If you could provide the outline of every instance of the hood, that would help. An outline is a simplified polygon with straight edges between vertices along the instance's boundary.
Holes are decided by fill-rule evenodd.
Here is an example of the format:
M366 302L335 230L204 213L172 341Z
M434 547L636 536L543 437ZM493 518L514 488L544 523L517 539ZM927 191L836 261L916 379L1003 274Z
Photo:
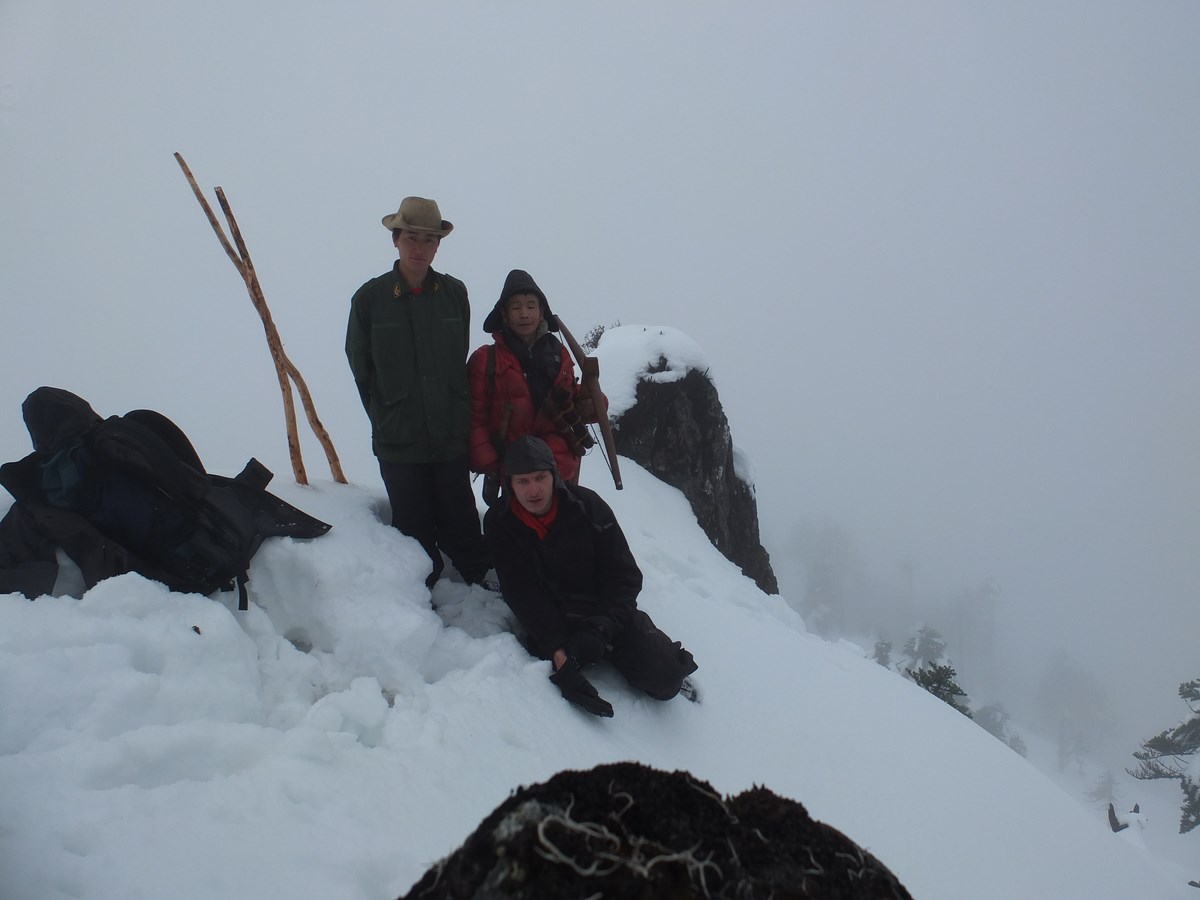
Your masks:
M503 308L508 299L517 294L533 294L539 297L544 322L550 331L558 331L558 325L550 309L546 296L529 274L523 270L511 270L507 277L498 300L483 322L483 330L489 334L501 330L504 323L503 316Z
M503 476L506 481L514 475L527 474L534 472L549 471L553 473L556 488L562 487L564 483L559 473L553 452L545 442L539 438L526 434L514 441L508 448L503 461Z
M64 389L42 386L31 392L22 404L22 413L35 451L52 455L87 432L103 419L80 397Z

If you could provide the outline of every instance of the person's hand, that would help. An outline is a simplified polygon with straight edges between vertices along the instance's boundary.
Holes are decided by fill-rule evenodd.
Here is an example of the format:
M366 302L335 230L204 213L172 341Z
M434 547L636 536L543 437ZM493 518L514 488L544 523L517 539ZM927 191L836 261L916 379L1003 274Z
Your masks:
M571 634L567 641L566 648L566 654L581 665L598 662L602 660L606 651L607 643L603 632L596 628L585 627Z
M595 715L603 717L612 717L614 713L613 707L599 695L595 688L583 675L577 662L568 657L561 666L551 674L550 679L559 689L564 699Z

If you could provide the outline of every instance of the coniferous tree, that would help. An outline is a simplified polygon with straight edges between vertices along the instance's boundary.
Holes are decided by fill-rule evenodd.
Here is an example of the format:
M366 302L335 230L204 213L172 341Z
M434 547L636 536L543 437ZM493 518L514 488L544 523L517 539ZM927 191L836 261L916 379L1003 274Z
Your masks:
M948 665L934 665L921 669L908 669L907 674L916 683L967 717L973 718L972 713L965 703L967 699L966 692L956 683L957 674L953 667Z
M1002 741L1008 742L1008 728L1009 714L1001 703L991 703L977 709L974 714L974 720L985 730Z
M1192 715L1174 727L1163 731L1141 743L1142 749L1132 754L1139 762L1138 768L1126 770L1138 779L1178 779L1184 796L1181 806L1180 833L1186 833L1200 825L1200 781L1192 772L1193 758L1200 749L1200 678L1179 685L1179 695L1188 706Z
M983 706L974 712L974 720L987 731L1007 745L1021 756L1025 756L1027 752L1024 742L1018 734L1009 730L1009 714L1001 703L996 702Z
M1047 665L1038 681L1030 725L1043 734L1056 736L1060 772L1073 764L1081 769L1085 756L1097 756L1114 730L1112 707L1107 691L1098 677L1063 651L1059 650Z
M1120 793L1114 773L1110 770L1106 769L1098 776L1096 780L1088 789L1085 794L1085 798L1088 802L1096 805L1102 809L1106 809L1110 804L1117 805Z
M908 668L915 669L922 669L940 663L945 656L946 644L938 630L923 625L915 636L909 638L904 647L904 651L908 659Z
M925 625L918 632L905 643L904 650L907 661L902 670L907 677L967 717L972 718L971 712L965 704L967 693L956 683L957 673L949 662L944 663L946 644L937 630Z
M891 658L892 642L885 640L878 640L875 644L873 658L880 665L886 668L890 668L891 664Z

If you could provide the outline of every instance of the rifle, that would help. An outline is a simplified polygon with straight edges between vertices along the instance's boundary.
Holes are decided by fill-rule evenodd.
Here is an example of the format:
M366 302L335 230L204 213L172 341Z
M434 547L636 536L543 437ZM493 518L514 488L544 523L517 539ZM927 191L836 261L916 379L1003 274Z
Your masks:
M603 442L605 454L617 490L623 490L611 424L599 382L599 363L594 357L588 356L562 321L561 317L555 316L558 329L565 339L582 374L583 387L593 402Z

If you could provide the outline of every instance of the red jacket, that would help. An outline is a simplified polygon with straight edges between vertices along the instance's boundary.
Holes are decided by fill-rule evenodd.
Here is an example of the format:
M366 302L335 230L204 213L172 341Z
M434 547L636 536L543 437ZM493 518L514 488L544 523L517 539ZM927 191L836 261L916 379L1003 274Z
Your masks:
M544 410L535 408L520 361L505 344L500 332L495 332L493 345L480 346L468 360L468 379L471 395L471 427L469 437L469 460L472 471L498 475L501 461L493 440L499 433L507 409L511 406L504 446L522 436L532 435L544 440L553 452L562 478L569 482L578 475L580 461ZM567 389L573 402L578 399L581 388L575 376L573 363L567 349L560 345L560 366L554 383ZM495 367L493 384L489 387L487 373L488 347L494 347Z

